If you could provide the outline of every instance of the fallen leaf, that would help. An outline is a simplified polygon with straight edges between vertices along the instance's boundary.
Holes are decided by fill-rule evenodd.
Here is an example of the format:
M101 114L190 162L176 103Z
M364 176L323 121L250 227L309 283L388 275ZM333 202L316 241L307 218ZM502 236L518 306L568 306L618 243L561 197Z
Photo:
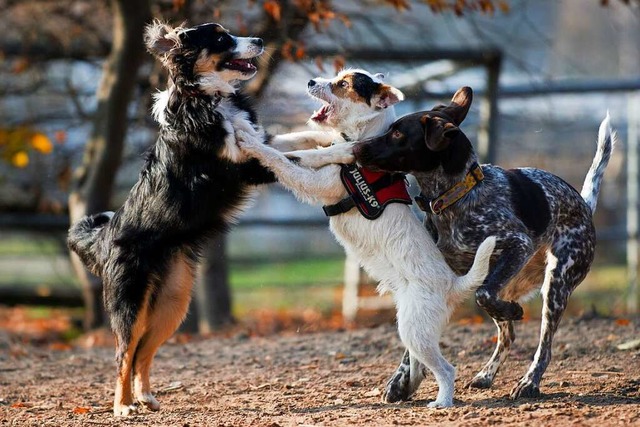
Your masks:
M620 326L627 326L631 323L629 319L621 318L615 320L615 323Z
M13 404L12 403L11 408L28 408L32 406L32 405L27 403L21 402L17 402Z
M90 412L90 408L82 407L76 407L71 411L75 414L85 414L89 412Z

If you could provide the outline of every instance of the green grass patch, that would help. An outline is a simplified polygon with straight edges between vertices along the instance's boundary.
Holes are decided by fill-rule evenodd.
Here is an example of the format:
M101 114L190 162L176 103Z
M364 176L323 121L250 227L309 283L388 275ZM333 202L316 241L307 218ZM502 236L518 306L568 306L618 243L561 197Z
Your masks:
M59 255L64 248L60 241L53 238L32 238L28 235L10 235L0 238L0 256L22 256L45 255Z
M303 259L305 260L278 261L255 264L245 264L231 263L230 281L233 289L257 289L267 287L278 287L289 288L307 285L334 284L342 282L344 259Z

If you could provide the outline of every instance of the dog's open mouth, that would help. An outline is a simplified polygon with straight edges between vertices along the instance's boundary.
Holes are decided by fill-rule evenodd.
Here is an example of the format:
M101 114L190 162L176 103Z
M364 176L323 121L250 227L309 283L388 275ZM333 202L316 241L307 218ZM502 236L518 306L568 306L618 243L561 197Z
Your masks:
M311 120L318 123L322 123L326 121L328 119L332 109L330 104L324 104L321 108L314 112L310 118L310 120Z
M257 70L256 66L252 62L252 58L236 58L223 63L223 67L231 70L238 71L245 73L252 73Z

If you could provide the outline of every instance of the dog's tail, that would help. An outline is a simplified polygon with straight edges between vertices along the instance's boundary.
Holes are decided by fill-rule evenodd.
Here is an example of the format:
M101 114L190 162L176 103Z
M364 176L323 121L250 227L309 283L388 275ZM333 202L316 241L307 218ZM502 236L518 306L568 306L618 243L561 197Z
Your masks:
M490 263L490 259L496 244L496 236L490 236L485 239L478 248L471 268L466 275L458 277L454 285L453 291L459 295L463 295L478 288L483 282L489 270Z
M597 149L591 166L587 174L581 191L581 195L593 213L596 208L599 191L605 169L608 163L615 144L617 140L617 133L611 128L609 112L602 122L599 129L597 144Z
M96 249L95 244L99 233L110 220L113 216L114 212L110 211L83 217L70 227L67 240L68 247L77 254L88 269L95 274L99 274L98 270L99 268L96 253Z

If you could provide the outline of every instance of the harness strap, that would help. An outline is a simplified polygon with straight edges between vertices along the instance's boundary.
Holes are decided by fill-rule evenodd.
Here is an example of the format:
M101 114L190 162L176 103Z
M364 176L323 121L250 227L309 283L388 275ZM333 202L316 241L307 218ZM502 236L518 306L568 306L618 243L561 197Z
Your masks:
M375 219L381 214L386 204L395 202L400 203L411 203L411 199L406 192L406 187L402 186L403 193L396 198L385 200L379 205L377 200L378 192L396 185L400 181L404 181L405 175L400 173L386 174L381 174L374 182L364 182L376 198L374 212L365 212L367 209L362 206L369 206L371 209L371 200L367 201L361 192L354 190L354 186L345 182L345 176L350 171L358 171L363 178L365 174L365 169L357 167L353 165L342 165L342 178L349 195L335 204L323 206L323 210L326 216L335 216L349 211L355 207L357 207L363 215L369 219ZM372 173L368 171L366 173Z

